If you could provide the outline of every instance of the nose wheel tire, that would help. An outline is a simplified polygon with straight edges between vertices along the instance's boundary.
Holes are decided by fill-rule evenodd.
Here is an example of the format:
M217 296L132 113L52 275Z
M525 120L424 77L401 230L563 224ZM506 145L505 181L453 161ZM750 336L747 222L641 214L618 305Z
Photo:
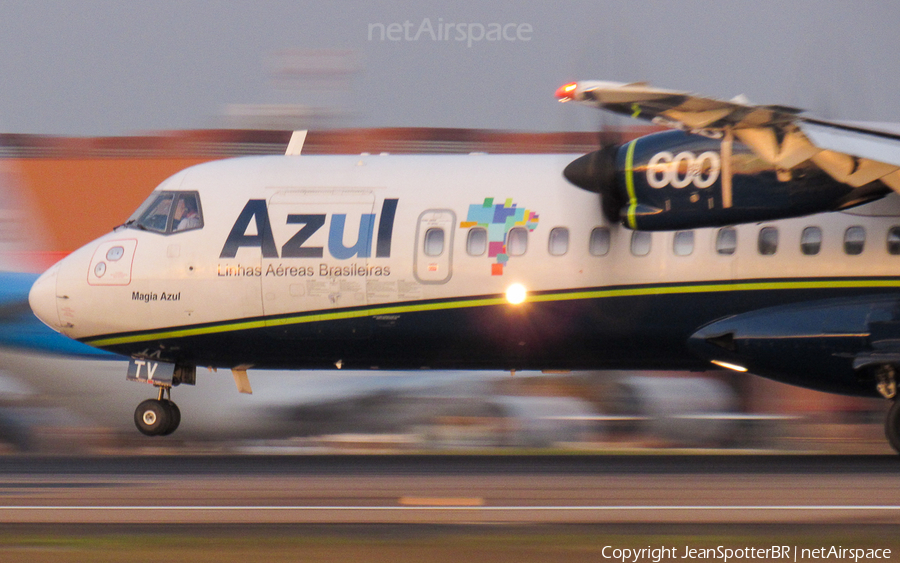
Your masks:
M148 436L158 436L169 435L177 429L181 418L180 411L174 403L168 400L148 399L139 404L134 415L135 425L140 432Z
M171 418L168 426L162 434L164 436L172 434L179 426L181 419L181 415L180 410L176 404L170 400L164 400L163 403L165 403L169 410Z

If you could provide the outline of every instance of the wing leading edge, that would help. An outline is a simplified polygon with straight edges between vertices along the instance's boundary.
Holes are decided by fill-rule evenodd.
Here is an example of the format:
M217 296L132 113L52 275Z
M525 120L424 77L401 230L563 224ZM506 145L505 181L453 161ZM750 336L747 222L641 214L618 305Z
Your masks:
M801 116L802 110L785 106L751 104L741 97L728 101L690 93L652 87L645 83L622 83L599 81L581 81L561 87L555 94L560 101L574 101L632 117L646 119L663 126L716 137L736 137L767 162L785 171L810 160L837 181L856 187L861 187L879 180L900 194L900 135L857 124L852 125Z

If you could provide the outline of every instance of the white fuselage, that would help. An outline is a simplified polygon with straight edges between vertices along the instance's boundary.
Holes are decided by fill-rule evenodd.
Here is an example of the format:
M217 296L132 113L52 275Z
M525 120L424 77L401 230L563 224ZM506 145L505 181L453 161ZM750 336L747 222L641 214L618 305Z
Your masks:
M452 300L454 309L494 306L517 307L503 299L514 283L526 288L526 302L590 300L603 297L665 293L670 285L687 294L695 284L740 282L746 291L762 291L773 278L784 287L816 287L816 278L890 277L900 275L900 257L888 253L889 230L900 224L893 196L852 213L832 213L735 228L737 245L731 253L721 253L718 229L698 229L691 235L663 232L639 234L603 219L599 196L570 185L559 173L576 155L474 156L324 156L250 157L210 163L190 168L165 181L155 192L197 192L202 209L203 228L165 234L127 227L117 229L78 250L51 268L35 285L31 297L33 309L44 322L68 336L99 346L156 342L173 336L214 334L226 322L229 331L297 324L296 314L322 313L321 319L362 318L391 322L391 317L438 308ZM801 252L802 232L811 225L821 229L821 249L812 256ZM847 254L844 238L849 227L863 227L865 239L861 253ZM761 255L758 239L763 227L778 228L776 252ZM666 325L666 311L657 311L659 324ZM395 204L395 215L389 222L384 217ZM641 329L631 327L630 337L640 337ZM484 229L484 235L471 235L472 229ZM491 242L506 244L499 253ZM728 290L725 285L700 292Z

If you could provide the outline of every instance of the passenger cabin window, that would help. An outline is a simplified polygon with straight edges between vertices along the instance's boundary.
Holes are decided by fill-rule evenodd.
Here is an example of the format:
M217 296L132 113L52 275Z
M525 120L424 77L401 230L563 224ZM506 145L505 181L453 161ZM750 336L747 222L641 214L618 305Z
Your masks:
M199 229L203 227L203 221L198 192L184 192L160 191L153 193L126 223L126 227L133 228L167 234Z
M594 256L604 256L608 254L610 249L610 232L608 228L604 227L597 227L592 230L590 237L589 248L590 254Z
M761 255L773 255L777 252L778 242L778 230L774 227L764 227L759 231L758 240L758 250Z
M511 256L519 256L524 254L527 249L527 229L520 227L515 227L510 230L507 236L507 254Z
M816 255L820 252L822 241L822 232L820 228L815 226L805 228L802 232L800 246L802 254L807 255Z
M444 250L444 231L442 228L435 227L427 229L424 238L424 255L432 257L440 256Z
M487 233L486 229L480 227L470 228L467 238L467 253L471 256L481 256L487 251Z
M651 249L652 237L652 233L645 231L634 231L632 235L631 244L631 251L634 256L644 256L648 255Z
M687 256L693 253L694 245L694 231L679 231L675 233L673 241L673 251L676 256Z
M554 256L560 256L567 253L569 242L569 229L562 227L552 228L550 232L549 243L549 253Z
M725 255L731 255L735 252L737 244L737 234L736 229L729 227L719 229L716 239L716 250L718 254Z
M900 227L895 226L891 228L888 232L887 237L887 247L889 254L894 255L900 255Z
M847 255L860 255L863 251L866 237L864 228L860 226L852 226L845 231L844 240L844 250Z

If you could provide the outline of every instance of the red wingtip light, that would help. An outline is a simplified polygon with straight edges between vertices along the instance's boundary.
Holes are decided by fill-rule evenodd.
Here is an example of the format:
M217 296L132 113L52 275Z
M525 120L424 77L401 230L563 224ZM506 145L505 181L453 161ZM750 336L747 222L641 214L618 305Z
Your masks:
M577 83L570 83L561 87L556 91L555 96L560 102L565 102L574 99L575 92L577 88Z

